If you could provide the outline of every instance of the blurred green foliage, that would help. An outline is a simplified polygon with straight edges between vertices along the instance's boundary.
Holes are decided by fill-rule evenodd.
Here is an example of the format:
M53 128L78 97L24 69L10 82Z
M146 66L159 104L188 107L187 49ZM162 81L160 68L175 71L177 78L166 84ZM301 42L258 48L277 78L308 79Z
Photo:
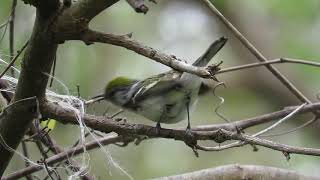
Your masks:
M297 0L272 0L268 1L263 1L264 5L268 8L270 8L271 13L276 17L283 18L287 23L300 24L309 23L317 19L318 14L319 16L319 12L320 2L317 0L309 0L305 1Z

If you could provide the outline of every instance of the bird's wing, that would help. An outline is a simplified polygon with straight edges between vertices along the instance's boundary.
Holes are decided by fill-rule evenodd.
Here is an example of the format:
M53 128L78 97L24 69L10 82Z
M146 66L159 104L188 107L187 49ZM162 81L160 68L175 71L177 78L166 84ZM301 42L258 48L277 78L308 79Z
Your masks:
M176 80L180 79L182 73L179 72L174 70L171 70L171 71L156 75L148 78L138 83L132 99L133 102L138 102L147 98L151 95L154 96L160 94L162 94L166 92L172 88L177 85L178 81Z

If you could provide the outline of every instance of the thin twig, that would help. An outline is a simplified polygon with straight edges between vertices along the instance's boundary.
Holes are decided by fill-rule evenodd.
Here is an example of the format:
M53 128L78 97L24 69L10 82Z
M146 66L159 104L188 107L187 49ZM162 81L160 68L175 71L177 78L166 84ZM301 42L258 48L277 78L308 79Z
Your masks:
M55 155L46 159L47 164L50 165L57 163L66 159L71 155L75 156L83 152L84 148L82 146L78 146L73 148L72 148ZM100 143L103 145L107 145L122 141L123 139L122 137L114 135L115 136L110 136L99 139L99 142L95 141L90 142L85 144L86 148L84 149L88 150L91 150L100 147L99 144ZM41 166L32 165L27 168L22 169L15 172L6 176L1 180L10 180L17 179L24 176L38 171L43 169L43 167Z
M203 151L220 151L232 148L244 146L247 143L240 142L238 141L236 142L224 145L220 146L222 145L211 147L200 145L199 146L197 143L196 148Z
M289 114L272 125L265 129L259 132L254 134L255 135L251 135L254 137L259 136L273 129L279 125L280 124L287 120L299 112L306 104L305 102L304 104L303 104Z
M305 103L304 103L289 114L272 125L267 128L252 135L252 137L255 137L260 136L265 133L273 129L296 114L307 104ZM236 147L240 147L245 145L248 144L247 142L240 141L236 142L221 146L210 147L198 145L195 147L201 150L208 151L219 151Z
M242 44L261 62L267 62L267 57L266 59L260 51L248 40L243 36L237 28L233 26L231 22L226 18L223 15L210 1L211 0L202 0L206 5L222 22L235 36L235 37L239 39ZM276 68L269 64L265 64L266 68L277 78L281 81L281 83L287 87L298 99L304 103L304 102L311 103L311 101L300 92L285 76L281 74L281 72L276 69Z
M49 170L48 165L46 161L46 159L41 159L40 163L43 163L48 176L49 176L51 180L55 180L54 179L51 174L53 173L51 172L53 171Z
M268 64L276 64L287 63L302 64L311 66L320 67L320 63L312 61L303 60L299 59L285 58L281 58L279 59L269 60L266 62L261 62L248 64L237 66L232 67L228 68L224 68L215 73L218 74L229 72L246 69L262 66L264 66Z
M97 102L104 100L104 98L102 95L101 97L97 97L84 102L86 104L84 105L89 105L94 103Z
M54 57L52 70L51 75L51 77L49 87L52 87L55 74L56 64L56 54Z
M27 145L25 141L22 141L21 144L22 148L22 152L25 157L29 158L29 155ZM27 167L31 166L30 165L29 161L25 161L25 166ZM26 178L28 180L32 180L32 176L31 175L27 175Z
M113 118L124 112L124 110L122 109L118 111L112 115L107 118Z
M30 129L33 133L37 134L41 134L39 135L38 136L39 140L46 146L55 154L58 154L64 152L64 149L57 144L47 133L43 134L43 130L41 130L39 126L38 126L37 130L36 127ZM80 170L80 168L77 162L70 160L72 159L67 159L66 163L72 166L67 166L74 172L79 172ZM95 179L88 174L85 174L81 176L80 179L85 180L93 180Z
M39 140L36 140L35 143L40 153L44 159L48 158L47 152L48 153L44 148Z
M198 131L207 131L211 130L224 129L228 130L235 131L234 126L238 127L242 130L261 124L267 123L284 117L289 114L297 108L297 106L293 107L285 107L283 110L277 111L262 115L246 119L235 121L231 124L227 123L222 124L204 125L199 126L192 128L193 130ZM308 112L311 112L320 108L320 103L314 103L310 105L309 104L305 106L302 110L298 112L300 114Z
M269 134L265 135L260 135L260 137L272 137L285 135L291 133L298 131L298 130L308 126L309 125L310 125L318 120L318 118L316 115L315 117L299 126L294 128L287 131L282 132L278 133Z
M4 74L8 71L18 58L26 47L27 47L28 43L28 41L26 41L24 45L22 47L18 52L17 54L7 66L4 71L0 74L0 78L2 78Z
M12 0L11 15L9 23L9 40L10 56L10 61L14 60L13 59L14 53L14 31L15 15L15 11L17 3L17 0ZM11 73L12 77L15 77L15 73L14 69L11 69ZM13 64L10 66L14 66L14 62Z
M76 85L77 89L77 98L80 98L81 97L80 90L80 85L78 84Z
M3 38L4 38L7 31L8 25L9 23L6 23L4 27L4 30L1 36L0 41L0 45L2 42ZM7 21L9 22L9 20Z
M229 148L231 148L227 146L237 147L246 144L251 144L263 146L271 149L283 152L285 152L288 154L292 153L299 154L311 155L320 156L320 149L313 148L295 147L287 145L274 142L269 140L263 139L249 135L243 134L239 134L235 132L231 132L223 130L222 129L220 133L221 133L229 137L234 140L240 140L240 142L237 142L233 144L226 145L225 149ZM216 148L218 147L209 147L197 146L197 148L207 151L215 151L220 150ZM316 154L318 154L318 155L314 155Z
M4 27L9 23L9 19L4 22L5 23L0 24L0 29Z

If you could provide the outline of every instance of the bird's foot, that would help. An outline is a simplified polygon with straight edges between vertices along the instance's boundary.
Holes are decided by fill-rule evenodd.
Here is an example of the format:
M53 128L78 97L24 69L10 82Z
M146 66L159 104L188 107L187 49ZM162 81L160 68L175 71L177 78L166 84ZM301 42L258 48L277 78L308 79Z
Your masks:
M189 123L186 129L186 135L190 137L192 136L193 138L193 136L190 124Z
M190 125L188 125L185 132L186 132L185 143L188 146L192 149L196 157L199 157L199 155L197 151L196 144L197 146L197 140L195 139L191 129Z
M194 136L191 129L190 125L188 125L185 132L186 132L186 136L185 140L186 138L186 143L189 144L196 144L196 139L195 141Z

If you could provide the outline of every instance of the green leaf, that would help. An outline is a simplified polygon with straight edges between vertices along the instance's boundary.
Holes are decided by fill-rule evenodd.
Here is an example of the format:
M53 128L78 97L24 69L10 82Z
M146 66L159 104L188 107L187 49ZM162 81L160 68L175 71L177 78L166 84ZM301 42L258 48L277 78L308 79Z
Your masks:
M40 124L42 128L46 128L49 132L50 131L54 129L56 124L56 120L52 119L47 119L49 120L41 121Z

